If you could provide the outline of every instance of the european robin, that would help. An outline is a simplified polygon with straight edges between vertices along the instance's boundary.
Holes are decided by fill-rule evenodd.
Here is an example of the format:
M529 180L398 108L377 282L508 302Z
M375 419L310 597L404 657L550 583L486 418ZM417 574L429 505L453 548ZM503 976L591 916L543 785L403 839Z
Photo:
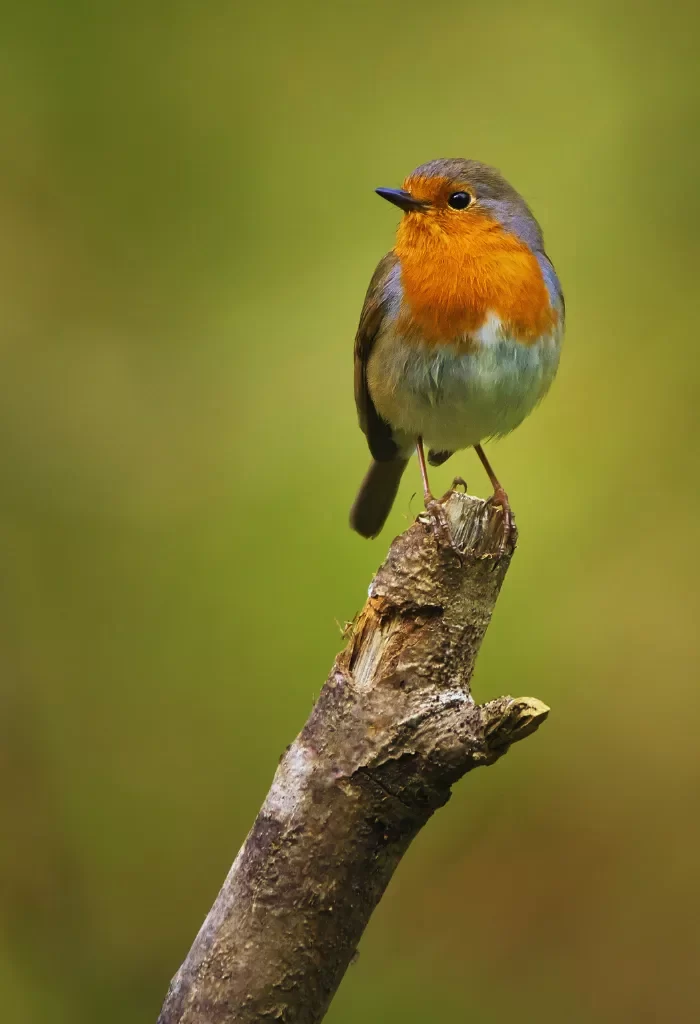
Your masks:
M430 492L423 443L429 444L428 462L439 466L457 450L474 446L495 491L491 500L502 508L505 538L513 527L509 501L481 446L482 441L503 436L517 427L545 395L556 373L564 327L564 300L558 277L544 249L542 231L526 202L497 170L476 160L436 159L418 167L405 180L401 189L379 188L376 193L403 210L394 248L380 261L371 280L361 315L354 350L356 406L373 460L349 514L352 527L364 537L375 537L384 525L412 451L417 451L427 509L440 521L441 508Z

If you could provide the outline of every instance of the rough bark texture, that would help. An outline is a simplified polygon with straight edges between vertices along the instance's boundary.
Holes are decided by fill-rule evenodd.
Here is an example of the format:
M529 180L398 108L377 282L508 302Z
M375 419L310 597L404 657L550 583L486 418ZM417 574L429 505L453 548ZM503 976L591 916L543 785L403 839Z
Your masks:
M513 552L513 539L499 552L501 514L479 499L453 492L444 503L453 546L440 545L424 516L397 539L371 585L368 598L302 732L283 755L266 801L166 998L158 1024L249 1024L267 1021L309 1024L322 1020L373 911L410 842L432 814L448 800L451 786L469 769L494 762L516 741L534 731L547 715L547 706L532 698L503 697L476 706L468 688L477 654Z

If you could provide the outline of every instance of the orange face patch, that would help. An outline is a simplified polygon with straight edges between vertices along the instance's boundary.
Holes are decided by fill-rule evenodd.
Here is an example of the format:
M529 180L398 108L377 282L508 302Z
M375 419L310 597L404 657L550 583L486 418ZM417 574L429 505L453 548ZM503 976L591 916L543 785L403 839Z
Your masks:
M403 189L410 192L417 199L430 202L434 207L446 207L450 194L461 189L474 195L474 189L466 182L457 184L442 176L408 176L401 185Z
M405 214L399 226L395 250L401 265L402 281L407 308L403 312L404 327L417 326L425 338L436 343L445 343L478 330L492 312L496 314L513 338L530 345L551 331L557 320L537 259L528 246L486 213L479 210L477 194L473 206L464 210L453 210L447 204L450 194L460 189L475 194L467 182L458 185L443 178L408 178L403 186L417 198L429 201L431 205L425 212Z

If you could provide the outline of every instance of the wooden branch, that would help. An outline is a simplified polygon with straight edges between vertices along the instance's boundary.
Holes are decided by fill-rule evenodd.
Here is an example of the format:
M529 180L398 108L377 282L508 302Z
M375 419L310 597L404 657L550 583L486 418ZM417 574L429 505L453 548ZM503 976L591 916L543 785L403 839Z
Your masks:
M550 710L538 699L502 697L476 706L468 687L475 661L513 552L514 537L499 554L501 513L480 500L454 491L443 502L454 545L439 546L425 515L396 539L370 587L369 596L302 732L284 754L265 802L165 1000L158 1024L243 1024L277 1020L286 1024L314 1024L323 1018L372 913L408 845L434 812L448 800L451 786L470 769L495 762L516 741L536 730Z

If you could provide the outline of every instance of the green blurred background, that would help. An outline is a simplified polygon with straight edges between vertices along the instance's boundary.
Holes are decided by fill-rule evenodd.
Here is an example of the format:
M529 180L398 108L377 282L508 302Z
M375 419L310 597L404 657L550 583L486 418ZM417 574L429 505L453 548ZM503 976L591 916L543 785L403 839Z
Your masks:
M331 1022L652 1022L700 1018L700 764L698 678L698 391L697 282L699 219L697 9L688 3L418 2L244 4L30 0L4 9L1 41L0 328L0 981L4 1018L14 1024L151 1022L267 790L280 753L305 720L341 643L338 625L356 613L390 540L420 508L417 468L410 468L388 529L372 544L350 534L346 513L368 459L352 400L352 340L369 275L391 243L398 213L372 195L428 158L465 154L496 164L531 201L566 289L570 325L559 379L538 413L490 452L515 506L522 539L477 668L477 699L509 692L537 695L554 708L546 727L496 766L467 778L408 853L326 1018ZM433 474L439 493L459 471L485 496L488 482L471 452Z

